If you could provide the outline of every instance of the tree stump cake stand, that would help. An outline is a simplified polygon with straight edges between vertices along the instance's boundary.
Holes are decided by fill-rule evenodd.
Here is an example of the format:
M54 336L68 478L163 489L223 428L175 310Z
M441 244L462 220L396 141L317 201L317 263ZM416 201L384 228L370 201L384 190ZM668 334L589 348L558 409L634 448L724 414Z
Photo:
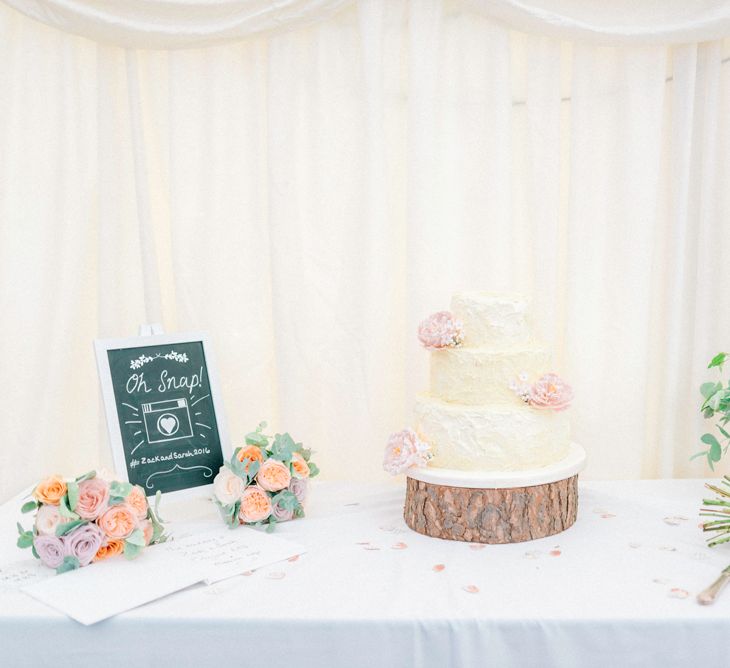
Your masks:
M556 464L532 471L491 473L487 472L469 472L425 467L408 471L404 517L408 526L418 533L444 539L491 544L514 543L547 537L568 529L576 519L578 499L578 474L585 466L585 450L574 442L567 457Z

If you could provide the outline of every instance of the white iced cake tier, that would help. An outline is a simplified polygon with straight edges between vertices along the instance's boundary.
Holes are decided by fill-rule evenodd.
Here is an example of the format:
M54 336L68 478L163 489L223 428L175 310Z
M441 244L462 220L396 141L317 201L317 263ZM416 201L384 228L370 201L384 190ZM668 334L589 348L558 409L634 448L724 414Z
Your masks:
M537 377L549 369L550 355L544 347L536 344L530 344L520 348L495 350L488 347L471 348L467 347L446 348L431 352L430 369L430 394L443 400L473 405L484 405L494 402L505 403L514 406L516 398L509 385L518 378L520 373L526 373L531 377Z
M428 466L469 471L479 470L514 471L536 469L556 462L567 456L570 443L570 428L566 414L501 404L478 406L448 402L426 395L420 395L416 403L416 430L420 437L432 446L434 455Z
M529 320L529 299L521 295L480 292L464 292L453 295L450 312L463 324L463 341L460 345L431 351L430 391L417 397L415 429L421 439L430 445L434 456L427 466L442 469L479 472L531 471L555 464L567 457L570 451L570 426L565 412L541 409L524 402L510 386L524 378L530 383L552 371L549 350L534 340Z
M502 348L514 348L532 341L532 331L527 317L530 301L525 296L511 293L494 293L473 291L457 293L452 297L451 308L453 315L463 323L465 336L463 344L465 348L470 348L486 346L494 350Z

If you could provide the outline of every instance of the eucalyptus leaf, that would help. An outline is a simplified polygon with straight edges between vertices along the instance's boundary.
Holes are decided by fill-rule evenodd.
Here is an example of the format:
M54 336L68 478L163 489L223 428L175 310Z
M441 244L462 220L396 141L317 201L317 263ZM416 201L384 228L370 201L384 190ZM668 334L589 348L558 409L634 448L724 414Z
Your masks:
M143 546L138 545L134 543L130 543L128 539L124 541L124 555L126 559L132 559L138 556L141 551Z
M716 425L721 434L723 434L725 437L730 439L730 433L729 433L719 424Z
M130 543L137 546L141 547L145 547L145 540L143 531L140 529L135 529L126 539L126 543Z
M67 487L68 503L69 507L71 511L75 511L78 502L79 492L79 487L78 483L72 481L68 483Z
M707 368L722 367L727 358L728 353L722 352L714 356L710 362Z
M69 533L79 526L87 523L87 520L78 519L65 523L60 523L56 528L56 536L63 536Z
M262 448L266 448L269 443L268 437L261 433L257 432L251 432L245 436L245 443L248 445L254 445L258 446Z
M80 568L80 562L76 557L72 556L65 556L62 564L56 568L56 574L60 574Z
M708 455L709 451L703 451L696 453L689 458L691 460L690 461L697 458Z
M320 469L319 468L315 463L311 462L308 463L308 464L310 472L310 478L314 477L320 473Z
M83 475L76 478L74 482L79 483L86 480L92 479L96 477L96 471L92 470Z
M33 500L26 502L21 508L21 513L25 514L34 510L38 507L38 503L34 500Z
M33 533L29 531L22 534L18 537L17 542L17 546L22 549L27 549L33 545L33 537L34 539Z
M722 383L718 382L706 382L701 385L700 390L701 394L705 399L709 399L713 395L719 390L722 389Z
M64 495L61 499L59 505L59 514L66 519L75 520L79 519L79 515L74 512L69 508L67 495Z
M37 559L40 559L40 557L35 547L35 545L32 545L31 548L32 555Z
M22 535L27 532L25 530L19 522L16 522L16 525L19 535Z
M133 485L128 482L116 481L112 481L110 485L110 495L114 497L119 497L126 498L133 489Z

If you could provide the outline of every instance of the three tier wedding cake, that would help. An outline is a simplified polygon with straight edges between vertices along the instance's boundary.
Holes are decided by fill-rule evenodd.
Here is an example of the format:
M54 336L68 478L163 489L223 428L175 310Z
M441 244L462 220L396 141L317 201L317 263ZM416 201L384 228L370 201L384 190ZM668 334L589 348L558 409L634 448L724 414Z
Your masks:
M416 398L414 426L390 436L383 467L392 474L405 472L409 478L405 520L417 531L443 537L484 542L510 542L553 534L568 527L574 521L578 471L584 466L585 452L571 441L569 420L565 412L574 396L571 387L551 370L551 351L535 340L529 320L529 300L522 295L481 292L464 292L453 295L450 311L440 311L420 323L419 340L430 352L430 389ZM525 512L522 517L509 518L509 514L517 505ZM486 507L497 508L498 518L484 516ZM458 506L459 489L464 490L463 507ZM439 496L447 495L448 502L439 507Z

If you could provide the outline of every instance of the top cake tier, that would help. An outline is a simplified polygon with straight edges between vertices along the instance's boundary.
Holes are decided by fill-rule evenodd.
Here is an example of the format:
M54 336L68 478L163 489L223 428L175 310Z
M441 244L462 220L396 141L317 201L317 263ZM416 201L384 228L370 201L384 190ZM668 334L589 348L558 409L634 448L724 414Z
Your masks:
M532 335L527 316L530 303L528 298L519 294L508 294L472 291L457 293L452 297L451 310L455 317L464 324L464 347L514 348L532 342Z

